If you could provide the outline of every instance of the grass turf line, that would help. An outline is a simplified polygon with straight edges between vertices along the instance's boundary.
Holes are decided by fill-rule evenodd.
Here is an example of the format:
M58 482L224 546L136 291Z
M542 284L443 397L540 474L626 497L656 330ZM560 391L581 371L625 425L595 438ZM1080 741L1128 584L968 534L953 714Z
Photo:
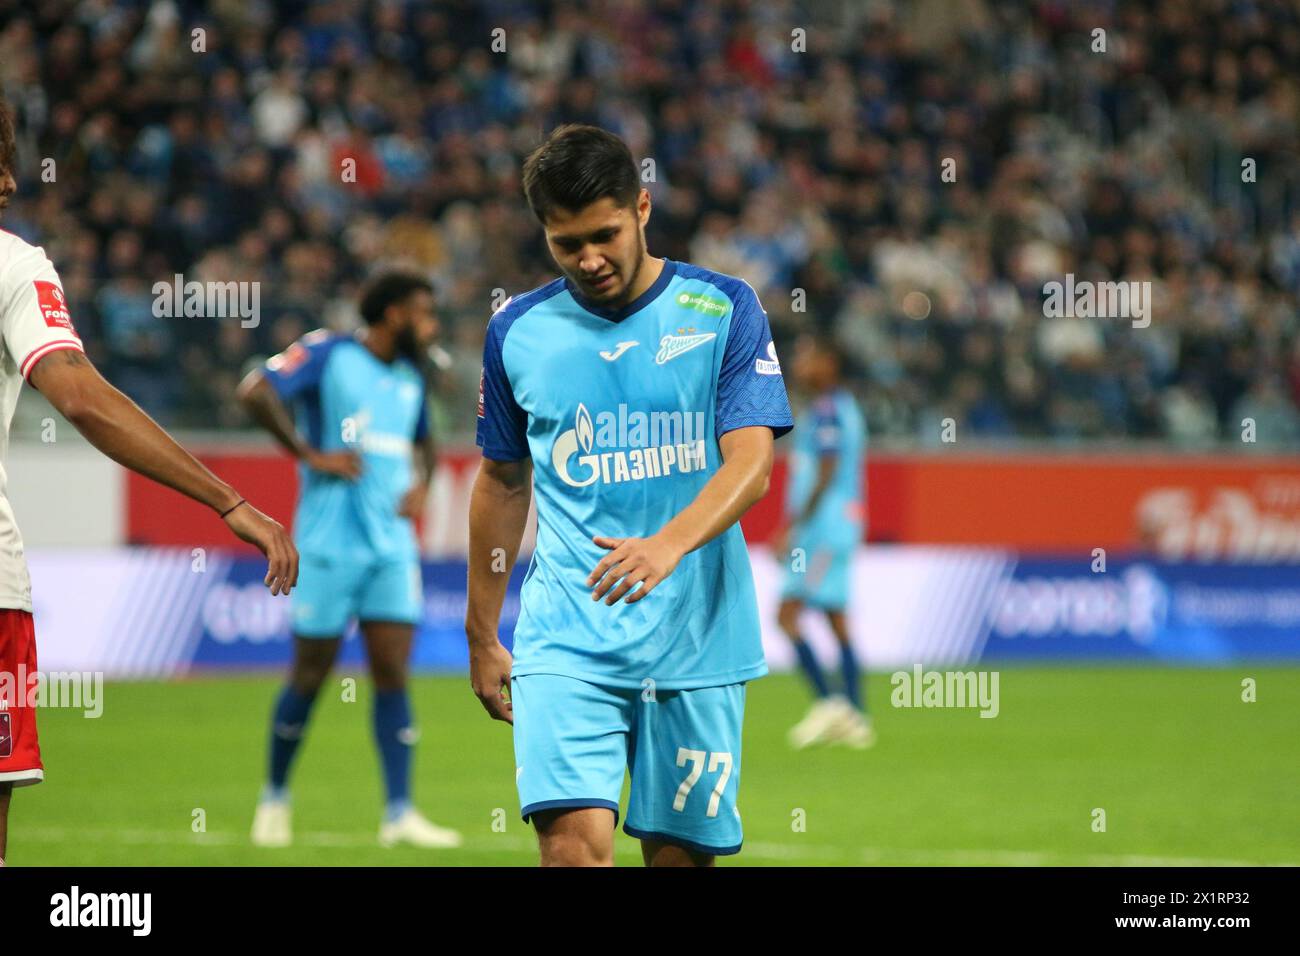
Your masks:
M1147 667L1002 667L1000 716L982 719L975 710L893 709L888 674L871 674L869 694L880 740L865 753L835 747L792 753L783 736L809 703L805 687L791 675L772 675L749 686L740 797L747 848L723 865L1040 865L1300 863L1300 827L1293 803L1300 786L1300 669L1242 665L1215 669ZM343 702L341 673L323 690L293 777L296 844L285 850L254 849L246 838L264 772L269 713L280 680L276 675L207 677L166 683L111 683L105 686L103 717L85 720L78 711L46 709L39 714L47 782L14 791L8 863L16 865L534 865L534 835L518 818L510 730L486 716L461 675L417 678L412 691L421 736L414 767L415 802L433 821L462 830L468 845L455 851L383 850L375 842L382 799L378 760L372 744L368 682L358 678L355 702ZM640 865L638 844L620 832L615 849L619 865ZM1258 702L1241 701L1242 678L1258 681ZM1094 807L1106 812L1106 833L1092 831ZM194 832L199 809L207 832Z

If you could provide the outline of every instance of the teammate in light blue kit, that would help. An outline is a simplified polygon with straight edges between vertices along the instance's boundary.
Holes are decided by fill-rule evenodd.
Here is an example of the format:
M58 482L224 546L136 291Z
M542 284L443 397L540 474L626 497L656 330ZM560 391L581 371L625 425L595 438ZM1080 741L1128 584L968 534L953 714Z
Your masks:
M691 265L648 256L643 232L652 206L625 143L590 125L558 128L529 158L524 169L525 192L563 277L509 301L493 315L486 334L478 430L484 458L471 496L468 628L473 689L492 717L513 722L517 784L523 817L537 827L542 865L610 865L625 769L632 775L624 831L640 840L647 865L705 865L742 847L738 799L745 683L766 673L752 576L738 518L767 491L774 440L793 424L766 316L752 288L738 279ZM530 479L537 498L537 544L522 588L513 659L496 636L500 612L528 513Z
M302 555L301 583L292 603L295 655L291 674L276 703L272 721L269 779L255 817L252 839L259 846L285 846L292 840L287 778L315 698L337 655L342 636L354 618L359 620L375 688L373 723L387 790L387 807L380 830L380 844L408 843L425 847L459 846L459 835L426 821L410 802L410 763L415 734L406 684L409 657L423 602L418 549L412 521L421 509L436 460L427 420L424 379L418 365L437 331L431 284L420 277L395 271L376 277L363 292L359 308L367 327L356 336L314 331L249 375L238 392L249 413L300 461L301 492L294 523L295 540ZM419 475L412 461L415 442L422 448Z
M862 540L864 522L863 467L867 436L865 422L853 396L841 383L840 353L833 340L823 335L807 334L797 341L792 367L797 388L809 398L807 425L796 433L786 498L786 524L774 535L774 551L785 567L778 621L794 643L800 665L817 698L805 718L789 732L790 744L798 749L819 743L841 743L858 749L869 747L876 739L861 690L861 677L846 618L853 556ZM806 605L824 612L839 647L843 693L833 693L817 659L800 631L799 620Z

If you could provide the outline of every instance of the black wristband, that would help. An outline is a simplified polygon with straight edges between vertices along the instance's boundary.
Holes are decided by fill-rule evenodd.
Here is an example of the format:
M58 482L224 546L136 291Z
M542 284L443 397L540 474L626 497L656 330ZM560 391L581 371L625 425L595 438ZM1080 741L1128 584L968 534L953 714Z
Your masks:
M246 503L246 499L242 498L234 505L219 516L223 519L231 513L242 504Z

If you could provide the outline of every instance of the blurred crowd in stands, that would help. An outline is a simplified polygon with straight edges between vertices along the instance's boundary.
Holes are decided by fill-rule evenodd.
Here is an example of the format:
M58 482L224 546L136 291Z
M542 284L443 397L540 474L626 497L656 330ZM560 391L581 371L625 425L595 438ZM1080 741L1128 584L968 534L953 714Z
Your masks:
M939 445L943 420L952 418L959 441L1155 439L1187 448L1217 441L1273 451L1300 443L1300 6L1288 0L896 0L573 0L210 0L0 0L0 76L19 121L20 189L3 226L45 247L59 268L87 348L104 373L168 426L247 427L231 396L244 368L317 326L351 327L357 286L377 265L399 261L424 269L436 282L450 365L436 375L435 416L445 436L462 441L472 434L484 325L495 305L556 275L518 185L522 158L555 124L590 121L620 133L643 166L654 204L648 235L651 252L745 277L761 294L781 347L813 325L835 331L876 440ZM260 282L260 324L247 329L235 318L155 318L153 283L185 280ZM1151 321L1044 316L1044 283L1076 280L1151 282ZM1255 444L1242 445L1243 419L1254 422Z

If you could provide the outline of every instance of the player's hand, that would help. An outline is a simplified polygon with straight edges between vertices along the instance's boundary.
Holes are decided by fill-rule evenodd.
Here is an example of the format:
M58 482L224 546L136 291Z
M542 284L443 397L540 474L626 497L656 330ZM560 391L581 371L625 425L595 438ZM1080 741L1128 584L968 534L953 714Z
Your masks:
M790 555L791 527L787 525L781 525L773 534L771 541L773 553L779 561L784 562Z
M423 511L428 494L428 487L421 483L410 488L403 496L399 504L398 513L402 517L414 520L420 517Z
M288 594L298 579L299 555L289 535L279 523L259 511L245 500L236 507L223 519L229 529L239 538L258 547L268 560L268 569L264 581L273 594Z
M305 463L315 471L349 480L355 480L360 476L362 468L360 457L354 452L348 450L327 452L313 450L304 456Z
M682 552L668 542L656 536L645 538L614 538L596 535L593 540L598 546L609 549L609 553L596 565L587 580L587 586L593 587L592 600L599 600L604 597L607 606L612 606L638 585L642 585L626 601L629 605L642 599L674 570L682 556Z
M498 640L481 643L470 641L470 680L474 692L489 715L494 719L513 725L512 705L508 695L513 657Z

